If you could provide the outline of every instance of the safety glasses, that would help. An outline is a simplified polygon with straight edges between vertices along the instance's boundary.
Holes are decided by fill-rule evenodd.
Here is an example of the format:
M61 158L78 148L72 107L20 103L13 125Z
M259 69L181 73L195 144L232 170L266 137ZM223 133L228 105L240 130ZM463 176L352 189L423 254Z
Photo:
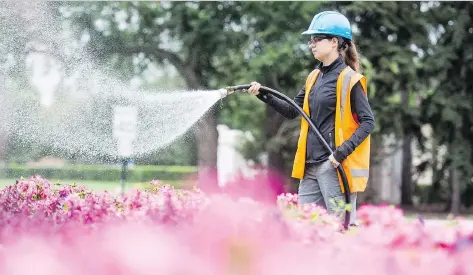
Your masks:
M333 37L326 35L311 35L308 41L308 44L309 46L325 39L330 39Z

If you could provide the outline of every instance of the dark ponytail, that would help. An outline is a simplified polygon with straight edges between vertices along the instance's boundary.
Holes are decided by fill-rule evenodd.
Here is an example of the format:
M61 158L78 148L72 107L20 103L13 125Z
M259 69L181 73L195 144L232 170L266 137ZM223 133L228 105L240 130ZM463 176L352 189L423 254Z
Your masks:
M340 52L346 65L350 66L354 71L361 73L361 67L360 65L358 53L356 45L353 41L349 40L343 40L342 44L341 42Z

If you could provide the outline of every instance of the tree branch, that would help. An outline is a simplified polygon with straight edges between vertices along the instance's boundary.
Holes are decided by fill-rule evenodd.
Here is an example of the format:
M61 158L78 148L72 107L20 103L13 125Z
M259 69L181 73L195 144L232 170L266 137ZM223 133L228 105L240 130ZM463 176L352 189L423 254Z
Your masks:
M197 67L198 59L200 55L200 51L201 52L199 47L195 47L194 49L193 47L190 53L189 57L186 63L186 65L192 68L196 68Z
M271 80L272 84L276 90L279 90L277 91L284 92L281 90L283 90L281 86L279 84L278 77L276 73L273 73L271 76Z
M128 54L132 54L143 53L158 60L167 60L180 72L182 76L186 81L189 87L193 89L200 89L203 85L201 80L197 74L196 75L195 67L192 67L189 62L185 62L175 53L165 50L154 47L146 46L136 46L133 47L116 48L112 50L113 53ZM198 60L198 55L196 55L194 60Z
M113 49L111 50L115 53L126 54L134 54L143 53L156 59L161 60L168 60L177 70L182 72L186 69L186 65L179 56L175 53L155 47L147 46L135 46L133 47L129 47Z

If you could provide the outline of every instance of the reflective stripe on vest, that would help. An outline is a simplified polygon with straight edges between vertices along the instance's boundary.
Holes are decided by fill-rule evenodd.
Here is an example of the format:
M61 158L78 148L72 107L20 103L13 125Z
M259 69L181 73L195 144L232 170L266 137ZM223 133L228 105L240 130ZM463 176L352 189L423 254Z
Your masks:
M352 70L348 70L343 80L341 92L342 92L341 99L341 118L343 122L343 117L345 108L346 100L348 92L349 85L352 77L356 72Z
M353 177L367 177L365 178L369 177L369 169L358 169L353 168L349 170L351 171L350 172L352 176Z

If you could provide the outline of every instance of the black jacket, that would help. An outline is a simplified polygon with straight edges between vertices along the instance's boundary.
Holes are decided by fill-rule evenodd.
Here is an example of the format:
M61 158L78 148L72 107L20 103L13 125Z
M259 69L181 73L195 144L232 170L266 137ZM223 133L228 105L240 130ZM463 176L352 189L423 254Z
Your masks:
M347 66L343 61L342 57L340 57L328 66L319 65L320 73L309 95L310 117L314 123L334 152L334 158L339 162L343 161L374 129L375 122L373 114L366 95L365 95L359 82L352 88L351 99L352 113L356 113L360 123L359 127L350 138L343 143L339 148L335 148L334 128L335 124L336 90L336 82L341 71ZM319 163L328 159L330 153L318 139L315 133L309 129L307 141L307 150L306 163ZM292 120L300 115L295 108L286 102L269 94L264 93L260 93L257 97L268 104L285 117ZM302 108L305 94L305 84L293 100Z

